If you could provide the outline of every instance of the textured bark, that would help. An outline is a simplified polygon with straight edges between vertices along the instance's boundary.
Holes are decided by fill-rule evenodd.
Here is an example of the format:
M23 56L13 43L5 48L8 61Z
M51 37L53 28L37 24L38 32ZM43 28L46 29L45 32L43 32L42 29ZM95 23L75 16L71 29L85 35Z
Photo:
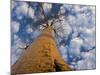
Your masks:
M48 27L44 29L40 36L38 36L36 40L25 50L24 50L22 54L15 64L14 65L13 64L11 68L11 72L13 75L16 74L21 74L32 73L47 72L63 71L70 71L71 69L64 61L61 57L56 45L56 42L54 41L54 37L53 39L51 32L52 34L52 28L53 27L49 26Z

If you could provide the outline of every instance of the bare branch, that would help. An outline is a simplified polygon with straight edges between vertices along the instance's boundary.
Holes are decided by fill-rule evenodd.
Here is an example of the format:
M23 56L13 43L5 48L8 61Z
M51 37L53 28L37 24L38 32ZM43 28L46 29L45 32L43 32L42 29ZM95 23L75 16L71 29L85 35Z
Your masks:
M47 26L48 24L48 18L44 11L43 7L43 3L40 4L41 11L44 17L44 21L45 19Z
M51 27L53 25L55 20L53 19L52 23L51 21Z
M19 49L23 49L26 50L29 46L30 45L26 45L26 46L22 48L23 47L19 47Z
M43 24L43 25L41 26L46 27L48 26Z

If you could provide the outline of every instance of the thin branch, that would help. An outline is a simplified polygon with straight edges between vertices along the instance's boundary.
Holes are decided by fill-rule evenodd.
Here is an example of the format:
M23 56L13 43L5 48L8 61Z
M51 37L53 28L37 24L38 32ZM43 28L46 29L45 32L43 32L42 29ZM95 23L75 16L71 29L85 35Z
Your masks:
M45 19L47 26L48 24L48 18L44 11L43 7L43 3L40 4L41 11L44 17L44 21Z
M19 49L23 49L26 50L29 46L30 45L26 45L24 48L20 47L19 48Z

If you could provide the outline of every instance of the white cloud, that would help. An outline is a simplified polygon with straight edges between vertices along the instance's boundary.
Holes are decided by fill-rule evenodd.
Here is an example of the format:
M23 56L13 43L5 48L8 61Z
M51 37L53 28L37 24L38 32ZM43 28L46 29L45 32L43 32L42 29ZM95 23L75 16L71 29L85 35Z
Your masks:
M51 12L50 11L52 7L52 4L48 3L43 3L43 8L45 13Z
M60 9L59 14L62 14L66 12L66 10L64 6L61 6Z
M28 15L29 13L29 17L33 18L31 19L35 18L34 12L35 14L34 8L33 10L30 6L28 13L29 11Z
M67 48L63 45L62 44L59 48L59 50L63 59L66 61L67 61Z
M61 54L66 54L67 50L68 49L64 46L62 45L59 47Z
M13 40L14 38L13 43L11 47L11 54L12 52L11 59L12 59L11 64L14 64L18 58L19 58L21 53L23 50L20 48L25 48L26 44L27 43L23 43L22 40L17 36L19 35L13 34L13 38L12 36Z
M71 15L68 15L67 20L66 20L69 24L74 26L75 24L76 26L75 22L76 24L76 17Z
M13 33L13 37L14 41L13 39L13 45L11 45L15 47L13 48L17 47L15 48L24 48L26 45L26 43L22 42L22 41L19 37L18 35L14 34Z
M96 60L95 59L95 52L96 54L95 50L96 49L92 50L88 51L90 52L82 52L81 54L84 59Z
M82 69L80 70L85 69L87 68L85 64L85 61L83 60L81 60L77 62L77 66L76 69L78 70Z
M12 21L11 23L11 27L12 33L17 33L19 30L20 23L16 21Z
M42 33L37 29L38 30L33 31L33 34L32 32L30 37L34 39L40 35L38 34Z
M65 4L61 6L61 10L63 7L63 10L67 10L65 9L70 10L73 8L73 5L69 5Z
M93 15L97 14L94 12L96 12L95 9L97 9L93 6L91 6L90 9Z
M95 69L96 65L95 66L96 62L95 55L95 50L91 50L93 51L86 52L82 52L82 54L81 54L83 58L83 59L77 62L77 66L76 69L78 70L82 69L80 70L85 69Z
M78 14L81 10L80 6L79 5L75 5L74 4L73 9L72 11Z
M87 47L85 48L90 48L94 46L95 46L95 38L96 40L95 35L95 25L94 27L90 29L86 28L83 28L82 31L81 37L84 38L84 45L83 46Z
M16 11L16 14L20 15L18 14L22 14L26 15L28 11L28 4L25 2L19 2L19 6L17 7L15 11Z
M79 48L81 44L82 45L83 44L83 40L80 38L73 38L71 41L71 47L73 47L74 46Z
M27 25L26 30L27 33L31 35L29 37L33 38L34 39L41 33L37 27L37 30L33 30L31 26L32 25Z
M11 3L11 7L12 9L18 4L13 0L12 0Z
M29 25L27 25L26 32L30 34L31 32L32 34L33 30L31 26Z
M73 38L70 43L70 52L75 55L77 56L80 55L80 47L82 46L83 42L84 41L80 38Z

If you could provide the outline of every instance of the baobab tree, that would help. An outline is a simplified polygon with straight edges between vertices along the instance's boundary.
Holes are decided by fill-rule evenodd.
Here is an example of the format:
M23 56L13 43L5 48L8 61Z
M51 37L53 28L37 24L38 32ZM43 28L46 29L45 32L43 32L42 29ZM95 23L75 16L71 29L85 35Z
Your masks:
M34 42L33 42L29 45L24 48L21 49L25 49L24 50L21 55L19 59L18 59L14 65L12 65L11 70L12 72L10 73L15 74L31 73L42 72L48 72L63 71L70 71L72 70L66 62L65 64L65 62L62 58L58 50L56 42L54 36L53 37L52 32L54 32L56 37L57 35L58 37L57 32L56 30L60 28L57 28L55 29L54 23L58 21L63 21L58 18L63 15L61 14L54 14L50 17L48 17L44 11L43 7L43 3L39 3L39 8L44 18L43 19L39 19L39 23L42 25L43 29L41 30L41 34L36 38ZM28 9L32 6L32 4L30 3L27 4L29 5ZM29 11L30 10L28 10L27 14L28 17Z
M93 69L95 68L95 23L95 14L94 10L95 8L94 6L76 5L67 4L51 3L30 2L20 2L15 1L15 5L13 9L12 10L12 22L15 22L11 25L15 27L14 28L12 26L12 70L12 74L25 73L41 72L60 71L64 71L69 69L70 70ZM48 65L48 60L50 56L49 64L52 65L51 69L46 69L50 66L45 67L45 69L43 69L43 66L41 67L40 66L43 64L44 65L46 62ZM34 65L32 64L35 64L36 69L32 68L29 67ZM29 63L29 61L31 61L30 63L33 63L26 66L25 63ZM18 32L18 28L16 28L17 24L19 26L19 30ZM44 63L35 63L36 61L39 62L43 61L42 62ZM39 56L44 56L43 59ZM13 30L16 30L14 33ZM18 59L17 56L20 56ZM20 52L21 50L22 52L22 53ZM31 57L32 59L32 60L30 59ZM40 67L40 68L38 68L38 66ZM52 63L50 63L51 62L52 60ZM17 40L16 38L17 36ZM27 68L27 72L26 70Z

